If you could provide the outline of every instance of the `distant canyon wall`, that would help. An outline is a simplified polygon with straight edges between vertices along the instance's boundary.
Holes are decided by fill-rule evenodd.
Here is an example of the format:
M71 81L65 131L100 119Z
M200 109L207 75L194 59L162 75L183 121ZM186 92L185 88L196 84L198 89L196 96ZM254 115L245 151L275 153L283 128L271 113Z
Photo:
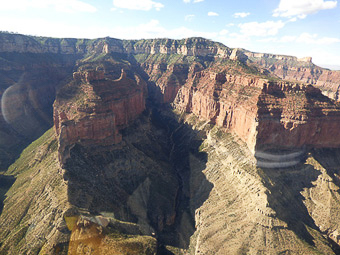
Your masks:
M191 38L179 40L165 39L135 40L122 40L111 38L91 39L79 39L65 38L61 39L55 38L36 37L13 34L8 34L2 33L0 36L0 52L36 53L71 54L102 53L114 53L137 54L179 54L191 56L213 56L225 58L229 57L231 53L230 49L222 44L213 42L202 38Z
M313 64L311 57L307 57L300 59L296 58L298 57L279 55L262 53L257 53L246 51L242 52L248 57L248 59L257 65L265 69L284 80L295 81L312 84L320 88L324 94L336 100L340 100L339 96L340 80L340 71L334 71L323 68Z

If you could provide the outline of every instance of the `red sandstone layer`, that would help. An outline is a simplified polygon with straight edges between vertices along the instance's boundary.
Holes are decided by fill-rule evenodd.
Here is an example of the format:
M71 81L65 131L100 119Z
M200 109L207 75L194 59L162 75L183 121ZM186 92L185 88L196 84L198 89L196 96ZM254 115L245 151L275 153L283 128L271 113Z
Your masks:
M145 83L137 76L136 81L127 77L123 70L120 78L116 80L106 79L103 71L92 71L77 72L73 74L74 80L67 86L59 94L54 105L54 123L56 132L59 137L59 144L60 162L63 164L67 158L68 150L66 149L76 143L84 145L112 145L120 142L122 138L119 130L125 127L132 121L138 117L145 109L145 101L144 97ZM71 91L74 94L70 97L66 94Z
M174 107L182 111L191 112L201 118L235 133L245 142L252 151L256 149L287 148L316 147L340 147L340 133L338 129L340 122L340 105L322 94L320 90L310 85L295 84L281 81L273 82L253 76L241 75L233 75L208 71L201 71L189 77L186 84L180 89L174 102Z

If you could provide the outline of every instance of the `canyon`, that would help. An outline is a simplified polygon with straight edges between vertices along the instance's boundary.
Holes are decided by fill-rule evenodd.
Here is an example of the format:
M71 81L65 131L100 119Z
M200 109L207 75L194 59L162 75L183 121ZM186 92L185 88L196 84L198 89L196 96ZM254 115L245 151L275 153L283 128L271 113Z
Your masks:
M234 49L202 38L133 40L121 40L110 38L93 39L59 39L0 33L0 94L1 98L0 133L0 195L1 203L0 226L0 254L340 254L340 236L339 232L340 196L340 135L337 131L340 123L340 104L337 96L340 83L340 71L330 71L314 65L311 58L298 59L294 57L249 52L243 49Z

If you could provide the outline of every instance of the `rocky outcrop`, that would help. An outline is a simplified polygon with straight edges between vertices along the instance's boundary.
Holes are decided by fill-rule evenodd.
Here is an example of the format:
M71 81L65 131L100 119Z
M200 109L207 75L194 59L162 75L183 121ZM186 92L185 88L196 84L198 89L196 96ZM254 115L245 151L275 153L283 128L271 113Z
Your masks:
M235 132L243 139L248 142L251 146L255 141L254 137L256 133L256 128L255 121L257 113L257 109L256 105L257 99L261 91L260 87L264 85L265 81L260 79L256 79L252 77L244 77L206 71L195 74L187 84L181 88L174 102L174 106L181 111L191 112L203 120L209 121L211 123ZM198 77L199 82L197 84L192 82Z
M339 95L340 77L340 71L331 71L320 67L313 64L311 57L299 58L291 56L278 55L262 53L256 53L243 50L243 53L247 56L250 61L274 74L282 79L290 81L296 81L305 83L309 83L316 86L320 88L324 94L336 100L339 100L338 93Z
M137 41L135 45L131 48L129 53L138 54L178 54L188 56L214 56L218 57L225 58L229 57L231 53L230 49L221 44L210 41L203 38L189 38L180 40L163 39L143 40Z
M234 49L233 50L231 56L230 54L230 59L233 60L239 60L240 62L244 62L248 59L247 55L245 55L242 51L242 50L236 48Z
M69 147L77 143L89 146L98 145L105 146L119 143L122 139L119 130L138 117L145 110L145 100L144 89L145 83L138 77L134 80L127 77L123 69L120 79L112 80L105 78L103 71L90 70L77 72L73 74L73 81L60 92L54 105L54 121L56 133L59 138L59 149L60 161L63 165L69 156ZM76 90L70 99L67 94L71 90Z
M337 131L337 127L340 120L340 112L339 104L322 95L321 91L309 85L296 91L281 92L281 95L273 93L271 94L266 93L261 95L258 102L258 118L257 148L266 147L301 148L304 146L316 148L329 147L335 148L339 147L340 137Z
M274 82L251 76L237 76L221 73L216 74L208 71L202 71L197 73L180 89L174 102L174 106L181 111L193 113L202 119L234 132L246 143L251 151L272 149L279 148L283 149L302 148L307 147L311 148L330 147L334 148L340 146L340 136L337 131L337 127L340 121L340 105L323 95L320 90L310 85L306 85L279 81ZM193 82L199 76L198 83Z
M87 254L90 251L96 254L107 254L107 253L115 255L133 254L137 255L142 254L151 255L155 255L157 250L157 242L155 238L150 236L143 236L141 232L136 224L126 223L125 224L106 217L101 216L93 217L89 217L79 216L75 224L70 224L72 232L69 245L68 252L69 255Z

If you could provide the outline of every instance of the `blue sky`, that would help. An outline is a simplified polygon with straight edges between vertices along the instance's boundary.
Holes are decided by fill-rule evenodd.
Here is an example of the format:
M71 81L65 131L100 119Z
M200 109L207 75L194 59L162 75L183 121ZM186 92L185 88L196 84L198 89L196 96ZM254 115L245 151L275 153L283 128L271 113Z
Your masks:
M0 7L0 30L26 34L56 37L96 38L108 36L123 39L160 38L164 37L177 39L194 36L201 36L212 40L221 42L230 47L237 47L259 52L292 55L299 57L312 56L314 63L326 67L340 69L340 7L338 2L334 0L227 0L86 0L14 0L6 1L2 0Z

